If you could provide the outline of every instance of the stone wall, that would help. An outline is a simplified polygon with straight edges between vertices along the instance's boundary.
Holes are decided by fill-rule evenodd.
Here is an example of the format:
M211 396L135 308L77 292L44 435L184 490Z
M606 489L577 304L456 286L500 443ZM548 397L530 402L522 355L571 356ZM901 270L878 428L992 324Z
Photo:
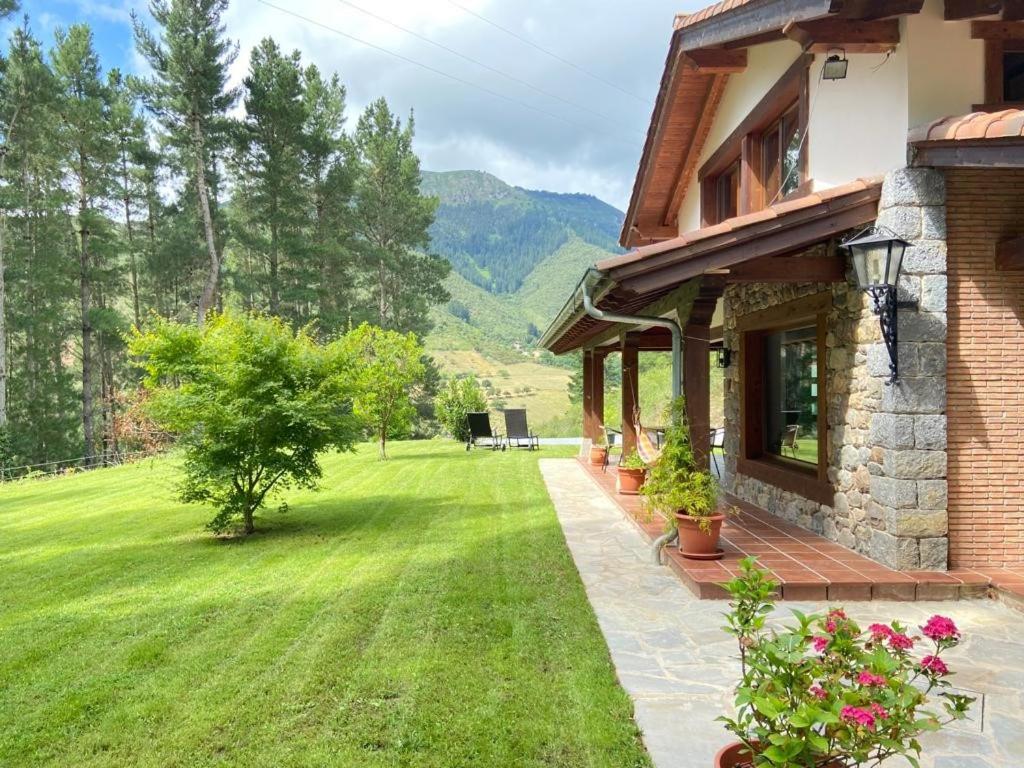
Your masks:
M802 284L753 284L729 286L725 295L725 342L738 360L740 344L736 328L737 317L821 291L831 291L833 305L828 317L826 398L828 478L834 489L833 505L825 505L737 472L740 396L739 365L730 366L725 375L726 464L724 486L741 498L894 568L943 570L947 567L946 400L946 307L945 190L943 176L932 170L902 169L886 177L879 209L879 221L913 244L906 252L899 299L919 301L919 310L899 310L899 383L888 386L889 358L869 298L856 288L851 275L847 283L828 285Z

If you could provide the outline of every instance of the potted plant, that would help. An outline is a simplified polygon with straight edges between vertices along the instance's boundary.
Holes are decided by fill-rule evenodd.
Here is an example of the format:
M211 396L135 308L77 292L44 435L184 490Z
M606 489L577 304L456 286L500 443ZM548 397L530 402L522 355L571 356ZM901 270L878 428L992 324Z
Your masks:
M594 440L591 446L589 456L589 463L594 466L603 466L607 463L608 457L608 448L605 436L600 436Z
M739 740L717 754L715 768L794 766L813 768L850 768L876 765L896 755L917 766L920 753L919 736L966 717L972 698L949 691L949 670L941 654L959 643L960 633L951 619L933 615L915 634L897 622L860 627L839 608L808 616L794 610L795 625L778 629L766 626L778 585L760 568L753 557L740 561L741 575L725 585L732 598L725 629L737 638L742 677L735 689L735 716L719 718ZM941 704L941 714L926 708L936 701Z
M647 466L635 451L621 457L617 470L617 492L624 495L635 495L639 494L646 478Z
M693 559L713 559L721 557L722 553L718 546L721 528L726 516L719 508L717 482L708 470L698 467L694 456L685 414L685 399L679 396L670 406L668 413L670 425L666 430L661 454L656 464L651 468L648 478L641 491L652 507L666 515L670 524L678 529L680 554Z

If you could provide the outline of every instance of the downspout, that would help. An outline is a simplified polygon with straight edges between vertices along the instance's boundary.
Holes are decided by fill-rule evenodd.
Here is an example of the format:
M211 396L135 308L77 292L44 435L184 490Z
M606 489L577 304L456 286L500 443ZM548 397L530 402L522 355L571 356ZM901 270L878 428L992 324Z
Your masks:
M667 328L671 334L672 378L672 396L674 400L681 396L681 372L682 332L677 322L660 317L618 314L601 310L594 306L589 279L584 278L581 285L583 307L587 315L603 321L635 325L646 325ZM652 546L655 564L661 565L661 551L664 546L672 544L678 537L678 530L674 529L656 539Z

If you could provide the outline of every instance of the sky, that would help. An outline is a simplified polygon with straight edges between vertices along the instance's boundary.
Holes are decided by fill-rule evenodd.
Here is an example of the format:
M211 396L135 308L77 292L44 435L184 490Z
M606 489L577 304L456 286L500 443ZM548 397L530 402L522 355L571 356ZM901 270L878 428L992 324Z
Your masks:
M651 0L343 0L232 0L225 18L228 34L241 47L231 75L239 83L248 67L250 49L264 36L272 36L284 50L299 49L304 61L339 75L348 90L348 128L368 103L381 96L402 116L415 110L416 149L426 170L484 169L511 184L533 189L592 194L623 210L627 204L669 42L674 13L699 9L704 3ZM134 50L129 19L133 9L148 19L145 0L21 0L34 33L50 46L55 28L83 21L91 25L104 67L144 74L145 66Z

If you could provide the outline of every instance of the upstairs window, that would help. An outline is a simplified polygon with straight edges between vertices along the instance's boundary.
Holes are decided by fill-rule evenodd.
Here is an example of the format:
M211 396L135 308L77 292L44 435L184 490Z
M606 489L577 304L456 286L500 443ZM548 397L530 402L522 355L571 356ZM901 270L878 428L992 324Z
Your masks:
M1024 106L1024 39L985 38L985 103L973 105L976 111L995 111L1009 107L1019 108ZM989 35L989 27L977 29L976 36Z
M1002 83L1003 91L1003 101L1009 103L1024 103L1024 45L1020 45L1020 50L1003 51Z
M806 154L803 138L806 131L808 80L808 70L813 56L805 55L797 60L699 170L702 226L710 226L732 217L758 211L797 192L806 181Z

